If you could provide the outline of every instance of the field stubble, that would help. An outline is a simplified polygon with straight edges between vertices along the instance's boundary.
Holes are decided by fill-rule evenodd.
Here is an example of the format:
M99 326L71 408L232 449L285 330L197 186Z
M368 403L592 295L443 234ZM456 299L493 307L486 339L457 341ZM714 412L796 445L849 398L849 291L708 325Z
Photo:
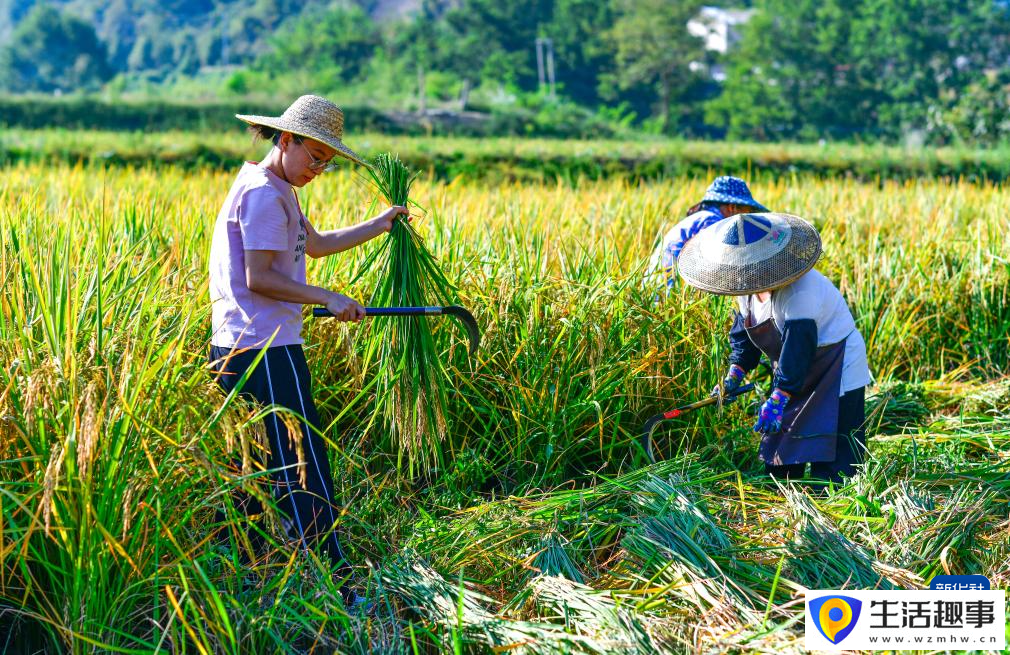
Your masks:
M360 328L307 320L306 346L344 511L341 523L363 586L379 602L373 620L345 616L335 579L316 557L295 557L281 544L251 567L244 563L244 522L231 500L234 489L260 494L254 460L262 411L223 397L208 377L209 306L205 275L210 233L232 175L209 171L26 165L8 167L0 181L0 363L0 513L0 596L12 640L76 652L200 652L477 650L498 647L524 652L781 650L799 645L797 593L806 587L910 586L941 572L985 573L999 586L1010 584L1010 415L1004 378L1010 370L1010 246L1005 238L1007 193L998 187L924 181L875 185L801 178L756 184L754 194L770 207L815 220L826 241L820 269L843 289L866 340L879 389L870 406L873 456L861 477L826 494L777 486L759 476L745 405L699 414L660 435L661 462L645 469L633 443L642 418L708 390L723 370L729 303L678 287L660 306L641 284L641 268L660 230L702 194L707 179L678 178L640 185L625 181L537 184L418 181L411 193L430 213L415 224L485 331L476 361L451 325L432 325L447 366L446 437L431 444L448 464L425 486L411 485L399 468L395 444L373 413L375 363L363 358ZM345 225L364 216L372 197L360 179L346 172L321 179L302 192L302 205L318 228ZM310 265L309 280L344 290L371 246ZM363 299L376 281L365 279L353 291Z

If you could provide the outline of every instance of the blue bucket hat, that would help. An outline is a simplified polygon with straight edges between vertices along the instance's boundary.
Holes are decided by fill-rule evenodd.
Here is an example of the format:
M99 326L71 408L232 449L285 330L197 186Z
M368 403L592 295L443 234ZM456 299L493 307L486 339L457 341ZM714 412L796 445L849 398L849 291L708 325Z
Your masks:
M701 202L713 202L723 204L738 204L753 207L763 212L769 212L770 210L755 200L752 195L746 182L740 178L729 176L720 176L715 179L708 188Z

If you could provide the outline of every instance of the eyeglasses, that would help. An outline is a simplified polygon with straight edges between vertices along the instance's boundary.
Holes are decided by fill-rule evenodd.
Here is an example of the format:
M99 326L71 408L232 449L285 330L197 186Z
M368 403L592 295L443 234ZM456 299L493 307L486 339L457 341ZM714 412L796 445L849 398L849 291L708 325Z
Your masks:
M303 141L298 141L298 142L309 156L311 161L308 164L308 168L314 171L333 171L336 167L336 163L334 161L335 156L325 160L317 160L305 145Z

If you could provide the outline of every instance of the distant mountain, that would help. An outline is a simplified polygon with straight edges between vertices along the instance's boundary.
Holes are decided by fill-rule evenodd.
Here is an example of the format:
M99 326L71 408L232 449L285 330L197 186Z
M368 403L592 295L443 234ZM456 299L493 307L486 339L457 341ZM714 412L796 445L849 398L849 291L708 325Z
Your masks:
M192 73L201 67L247 63L266 50L268 37L282 24L289 19L339 3L333 0L0 0L0 44L4 41L35 4L43 1L60 10L74 15L93 25L100 39L107 45L111 65L119 71L156 71L179 70ZM354 0L357 4L379 21L399 17L418 9L422 0Z

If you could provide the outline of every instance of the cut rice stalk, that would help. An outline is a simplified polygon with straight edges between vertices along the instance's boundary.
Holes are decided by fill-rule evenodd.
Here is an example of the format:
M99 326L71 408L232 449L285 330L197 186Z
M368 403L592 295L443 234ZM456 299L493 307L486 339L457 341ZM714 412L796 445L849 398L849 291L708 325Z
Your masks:
M371 361L378 361L378 382L375 389L376 411L389 435L392 447L397 449L400 473L405 463L407 476L411 479L443 467L451 458L442 445L446 435L447 378L442 358L443 348L437 343L428 320L414 317L391 317L371 323L364 361L366 368ZM364 263L357 277L372 269L380 277L368 304L380 307L451 305L455 288L446 277L421 237L408 221L397 218L384 242ZM377 157L366 176L379 194L389 205L418 206L409 199L410 187L416 176L394 155L384 154Z

